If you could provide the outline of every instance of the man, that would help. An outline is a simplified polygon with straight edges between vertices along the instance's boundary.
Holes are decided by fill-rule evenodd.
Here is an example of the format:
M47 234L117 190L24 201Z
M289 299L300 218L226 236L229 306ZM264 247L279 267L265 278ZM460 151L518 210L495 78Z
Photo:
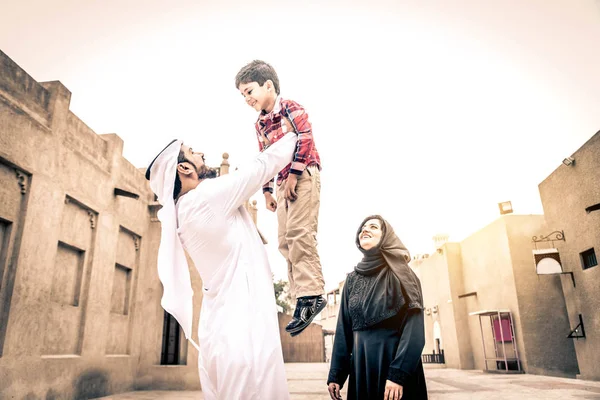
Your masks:
M164 287L162 306L179 321L187 337L199 350L200 379L205 399L289 399L283 360L271 272L266 253L253 222L243 205L267 181L288 163L296 147L297 135L290 133L276 144L258 155L254 161L230 174L213 179L208 179L215 174L204 162L204 155L183 145L181 141L173 141L155 158L145 174L162 207L157 214L161 222L161 241L158 254L159 277ZM184 249L191 257L203 281L203 297L198 336L199 347L190 338L193 314L191 285Z

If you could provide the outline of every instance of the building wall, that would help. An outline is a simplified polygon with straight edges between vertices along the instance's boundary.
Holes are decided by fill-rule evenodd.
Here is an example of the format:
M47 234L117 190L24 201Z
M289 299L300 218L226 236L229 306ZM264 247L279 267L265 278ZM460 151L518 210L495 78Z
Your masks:
M156 270L156 255L160 234L152 195L142 173L122 157L123 142L116 134L97 135L69 110L71 93L59 82L38 83L1 51L0 54L0 398L86 398L139 388L199 388L195 349L185 342L188 365L177 367L160 366L163 314L160 304L162 289ZM192 278L196 296L194 308L200 310L201 283L197 273L193 271ZM114 195L115 186L140 195L138 200Z
M522 215L509 215L504 218L506 225L510 251L517 292L521 331L521 337L527 358L527 372L570 377L575 377L578 372L577 362L572 339L567 338L569 331L569 324L564 296L562 292L561 279L570 281L569 276L538 276L535 271L535 265L532 253L534 246L532 239L533 235L539 236L548 233L543 215L526 216ZM545 245L541 243L538 247Z
M505 215L459 243L446 243L430 256L412 263L418 270L421 277L426 308L430 309L435 305L439 306L439 313L426 315L426 354L433 351L433 324L436 319L440 324L447 367L466 369L485 369L483 345L488 358L494 358L495 352L490 317L481 317L481 324L478 316L468 314L486 310L510 310L513 317L518 354L524 371L548 375L575 376L578 370L571 339L565 340L568 325L566 309L559 278L555 276L537 277L532 252L533 246L532 237L546 231L543 215ZM512 344L504 344L504 350L509 358L513 355ZM488 369L497 369L493 361L488 361Z
M526 355L523 351L523 346L515 285L505 226L504 218L500 218L490 224L461 242L464 284L464 293L477 292L476 296L471 296L460 299L466 306L467 313L488 310L508 309L512 312L515 323L516 338L521 361L526 365ZM472 346L474 361L475 369L485 369L482 338L482 330L478 316L469 316L468 321L470 342ZM484 341L488 358L493 357L494 351L492 335L489 321L487 317L482 317ZM494 362L488 362L488 368L495 369Z
M462 258L462 250L460 244L456 243L447 243L442 250L448 262L449 280L451 292L451 303L453 307L454 315L454 320L456 327L456 332L460 361L458 367L462 369L470 369L474 368L473 350L471 342L467 333L469 329L470 318L467 311L467 304L468 300L464 300L464 298L458 297L468 293L464 286L464 278Z
M560 278L568 313L570 328L574 329L579 324L579 314L583 316L586 338L577 340L572 339L575 347L581 378L600 380L600 365L598 353L600 346L600 284L600 266L583 270L580 253L594 247L597 259L600 255L600 211L585 212L585 208L600 203L600 131L572 155L576 163L570 167L562 164L538 186L549 232L557 230L564 232L565 241L556 241L555 246L559 249L564 271L573 272L576 286L574 287L568 275Z
M442 253L435 252L427 258L418 258L410 263L415 270L421 281L425 311L425 334L426 342L422 353L431 354L436 350L435 331L434 327L437 321L441 335L441 347L444 351L447 368L461 368L461 347L459 343L460 332L457 331L456 317L452 300L447 253L442 249ZM445 247L451 245L446 243Z

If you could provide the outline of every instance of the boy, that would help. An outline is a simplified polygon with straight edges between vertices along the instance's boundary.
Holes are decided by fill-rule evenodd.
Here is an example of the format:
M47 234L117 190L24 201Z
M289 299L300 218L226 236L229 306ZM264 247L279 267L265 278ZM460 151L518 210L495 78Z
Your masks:
M285 330L293 336L300 334L327 304L324 296L324 282L316 240L320 199L320 175L321 163L313 138L312 130L306 111L298 103L281 97L278 77L272 66L263 61L255 60L243 67L236 76L235 84L249 105L260 113L255 126L260 151L264 150L284 136L287 131L294 130L298 136L297 147L290 164L280 171L277 177L277 198L273 197L274 179L266 183L263 187L267 209L277 213L279 250L288 263L288 276L292 298L297 297L296 308L293 317Z

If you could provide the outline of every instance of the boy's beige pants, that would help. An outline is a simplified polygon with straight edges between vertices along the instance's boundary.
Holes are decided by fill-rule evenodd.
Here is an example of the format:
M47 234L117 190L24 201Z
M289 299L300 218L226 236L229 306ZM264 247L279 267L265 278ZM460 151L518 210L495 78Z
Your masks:
M296 190L298 198L292 202L285 199L285 181L277 189L277 204L278 234L279 250L288 263L288 277L290 285L290 294L292 299L307 296L324 295L324 280L319 256L317 250L317 240L318 218L320 202L320 172L317 166L308 166L298 178Z

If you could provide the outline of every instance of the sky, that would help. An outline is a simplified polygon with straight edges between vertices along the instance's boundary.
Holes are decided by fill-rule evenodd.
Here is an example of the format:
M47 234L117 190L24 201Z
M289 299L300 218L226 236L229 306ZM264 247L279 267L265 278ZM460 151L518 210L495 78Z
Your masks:
M71 110L97 133L117 133L124 141L124 155L132 164L143 168L174 137L205 153L209 165L218 166L225 151L233 168L250 160L259 152L253 126L257 116L234 86L234 77L241 67L256 58L268 61L278 72L283 97L295 100L307 109L323 166L318 241L327 290L336 286L362 257L353 242L357 227L366 215L380 214L387 218L413 255L433 252L433 234L448 233L450 241L459 241L499 218L498 202L511 201L516 214L542 214L538 185L600 128L600 51L600 0L557 0L337 1L252 1L66 0L0 1L0 48L39 82L59 80L72 92ZM263 196L257 192L259 227L269 242L267 250L276 279L286 278L286 264L277 251L276 216L265 209Z

